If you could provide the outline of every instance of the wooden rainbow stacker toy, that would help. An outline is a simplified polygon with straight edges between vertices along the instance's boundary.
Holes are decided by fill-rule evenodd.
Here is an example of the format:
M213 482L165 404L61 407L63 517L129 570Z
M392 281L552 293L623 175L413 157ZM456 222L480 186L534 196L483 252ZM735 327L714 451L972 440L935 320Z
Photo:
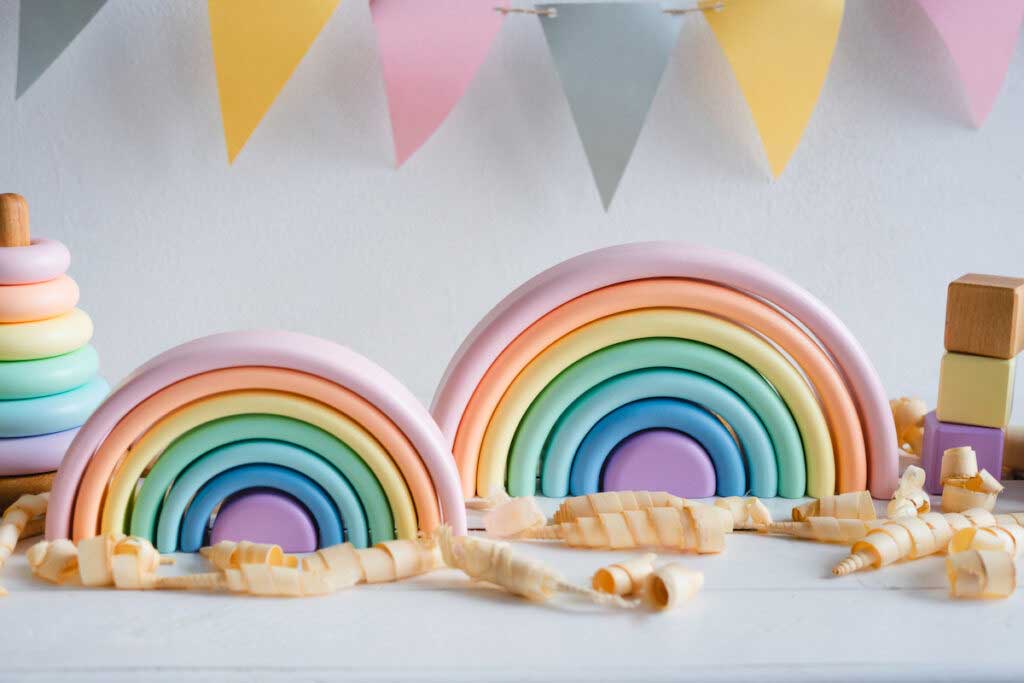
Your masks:
M801 287L756 261L738 254L677 242L623 244L578 256L541 273L507 296L478 324L452 359L431 408L457 460L464 495L487 496L502 488L515 497L542 493L553 498L605 490L654 489L685 496L822 497L834 493L869 489L875 498L888 499L896 488L898 451L890 408L878 376L856 339L828 308Z

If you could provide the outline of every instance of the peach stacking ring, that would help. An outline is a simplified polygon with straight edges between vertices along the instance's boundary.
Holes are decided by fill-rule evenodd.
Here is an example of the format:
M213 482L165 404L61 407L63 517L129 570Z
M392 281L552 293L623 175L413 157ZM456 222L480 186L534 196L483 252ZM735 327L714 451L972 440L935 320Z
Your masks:
M74 280L64 274L54 279L32 284L0 286L0 323L21 323L48 319L68 312L75 308L79 299L79 289Z
M19 285L36 283L55 279L65 273L70 263L70 254L65 245L58 241L45 239L32 239L30 246L8 247L0 247L0 285Z

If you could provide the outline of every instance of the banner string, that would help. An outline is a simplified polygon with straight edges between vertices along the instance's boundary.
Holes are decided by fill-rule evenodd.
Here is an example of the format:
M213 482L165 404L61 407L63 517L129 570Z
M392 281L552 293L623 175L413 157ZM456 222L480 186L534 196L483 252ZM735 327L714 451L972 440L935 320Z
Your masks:
M495 11L506 15L511 14L516 14L545 16L549 18L555 18L558 16L556 8L546 8L542 9L532 8L493 7ZM687 8L674 8L661 10L666 14L671 15L682 15L699 12L720 12L726 7L726 2L715 2L717 3Z
M521 8L494 7L495 11L506 15L511 14L520 14L546 16L546 17L553 18L557 17L557 10L554 8L541 9Z
M667 9L663 10L663 13L671 15L683 15L698 12L720 12L726 7L725 2L719 2L709 5L705 5L689 8Z

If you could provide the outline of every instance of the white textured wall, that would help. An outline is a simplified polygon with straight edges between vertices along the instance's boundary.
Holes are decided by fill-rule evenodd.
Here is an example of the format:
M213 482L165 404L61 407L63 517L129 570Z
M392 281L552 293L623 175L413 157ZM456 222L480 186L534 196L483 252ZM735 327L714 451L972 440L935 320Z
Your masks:
M935 397L947 281L966 271L1024 274L1024 48L1019 48L1000 102L982 131L971 130L950 60L916 3L905 0L851 0L825 92L797 154L780 181L770 182L754 128L725 62L701 18L689 18L611 212L603 213L536 19L511 16L478 78L444 127L403 169L393 170L386 105L366 1L345 0L233 167L225 161L205 3L113 0L21 101L14 102L18 2L0 0L0 191L20 191L32 201L35 232L67 242L108 378L116 380L152 355L189 338L235 327L280 326L331 337L373 357L427 401L457 344L489 307L525 278L580 251L629 240L674 238L751 253L792 277L832 306L862 340L891 392Z

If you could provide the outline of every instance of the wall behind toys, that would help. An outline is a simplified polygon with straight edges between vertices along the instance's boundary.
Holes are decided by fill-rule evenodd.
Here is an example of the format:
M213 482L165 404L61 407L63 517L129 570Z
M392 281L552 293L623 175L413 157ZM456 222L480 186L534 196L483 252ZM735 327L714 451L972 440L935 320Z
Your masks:
M390 369L427 402L457 344L489 307L526 278L578 252L624 241L677 238L752 254L793 278L833 307L862 341L892 395L916 394L935 401L947 281L969 270L1024 275L1024 47L1019 47L1000 101L982 131L971 130L952 64L933 29L915 3L896 0L849 3L833 66L819 106L792 163L777 182L769 179L758 139L727 65L703 20L689 17L636 152L609 213L603 212L536 19L510 16L477 80L444 127L400 171L393 168L386 106L367 3L344 2L232 168L225 161L205 2L139 3L112 0L24 98L14 102L18 2L1 0L0 10L0 191L23 192L32 201L34 233L67 242L108 378L116 381L155 353L193 337L235 328L284 327L330 337L363 352ZM1019 397L1016 422L1024 422Z

